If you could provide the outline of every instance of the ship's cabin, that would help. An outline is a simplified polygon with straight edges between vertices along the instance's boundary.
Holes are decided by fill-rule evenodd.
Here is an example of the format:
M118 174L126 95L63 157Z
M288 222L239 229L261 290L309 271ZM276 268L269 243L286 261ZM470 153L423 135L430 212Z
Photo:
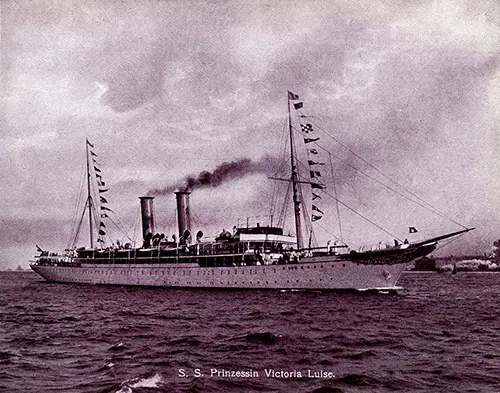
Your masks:
M216 237L214 242L202 242L189 246L189 253L200 256L213 256L217 255L221 256L238 255L246 262L254 259L254 263L271 264L276 263L283 258L283 254L293 249L296 242L295 237L288 235L283 235L283 229L279 227L257 225L252 227L234 228L232 234L228 231L224 230Z

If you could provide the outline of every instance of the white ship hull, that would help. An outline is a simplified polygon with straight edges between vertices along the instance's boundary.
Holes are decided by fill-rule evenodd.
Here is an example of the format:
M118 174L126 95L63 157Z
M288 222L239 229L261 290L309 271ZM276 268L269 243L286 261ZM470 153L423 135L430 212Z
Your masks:
M36 265L31 265L32 269L48 281L58 282L115 285L152 286L192 288L277 289L329 289L338 290L397 289L396 285L407 264L363 264L354 262L337 260L283 265L274 265L200 268L196 263L140 265L128 264L83 264L79 267Z

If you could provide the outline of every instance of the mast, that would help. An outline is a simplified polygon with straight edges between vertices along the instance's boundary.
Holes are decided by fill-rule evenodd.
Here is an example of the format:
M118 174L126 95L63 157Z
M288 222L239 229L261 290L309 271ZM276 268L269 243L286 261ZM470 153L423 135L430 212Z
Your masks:
M294 141L292 125L291 119L290 100L290 95L288 92L288 118L289 128L290 142L291 164L291 176L293 196L295 223L297 242L297 249L303 249L303 243L301 231L301 202L298 190L298 174L294 150Z
M88 209L89 219L89 223L90 243L90 247L93 248L93 230L92 225L93 227L92 220L92 202L90 185L91 177L90 171L89 154L89 143L87 139L86 148L87 170L87 189L88 193L87 198Z

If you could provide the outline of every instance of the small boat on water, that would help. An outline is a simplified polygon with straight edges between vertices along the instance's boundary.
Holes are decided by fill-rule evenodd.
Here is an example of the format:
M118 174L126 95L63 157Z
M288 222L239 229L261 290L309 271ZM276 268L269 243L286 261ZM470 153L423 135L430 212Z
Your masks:
M294 289L373 290L394 290L401 275L411 262L434 251L439 241L460 235L473 229L465 227L457 231L415 242L395 240L393 244L355 251L339 240L322 246L312 244L312 223L318 222L324 215L320 202L328 193L328 185L322 182L321 171L325 164L321 159L321 151L316 145L320 138L314 136L315 127L300 110L304 107L297 94L288 91L287 133L289 150L290 172L289 177L269 179L291 185L295 234L286 233L282 222L258 222L234 226L233 232L223 231L212 240L205 239L203 232L199 230L193 240L190 203L191 189L183 186L175 192L177 211L177 235L169 239L155 231L154 208L154 195L140 197L143 241L139 248L130 243L106 245L106 222L112 212L104 195L108 191L95 157L94 145L86 140L87 197L83 213L88 214L90 247L70 247L62 253L49 252L37 246L37 254L30 264L31 268L46 280L55 282L200 288ZM295 138L303 138L307 164L299 166ZM307 227L308 243L303 240L303 220L307 211L312 211ZM297 125L292 120L292 114L299 111ZM299 168L305 166L306 177L299 173ZM353 210L334 196L335 202ZM82 213L79 229L84 218Z

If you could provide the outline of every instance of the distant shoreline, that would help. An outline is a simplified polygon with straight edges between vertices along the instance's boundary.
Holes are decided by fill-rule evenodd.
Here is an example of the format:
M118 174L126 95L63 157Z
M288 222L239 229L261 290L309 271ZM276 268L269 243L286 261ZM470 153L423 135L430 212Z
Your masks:
M435 270L431 271L421 270L407 270L402 273L407 274L407 273L418 274L450 274L453 272L449 271L439 271ZM500 273L500 270L489 270L484 271L472 270L462 270L457 273L457 274L464 273Z

